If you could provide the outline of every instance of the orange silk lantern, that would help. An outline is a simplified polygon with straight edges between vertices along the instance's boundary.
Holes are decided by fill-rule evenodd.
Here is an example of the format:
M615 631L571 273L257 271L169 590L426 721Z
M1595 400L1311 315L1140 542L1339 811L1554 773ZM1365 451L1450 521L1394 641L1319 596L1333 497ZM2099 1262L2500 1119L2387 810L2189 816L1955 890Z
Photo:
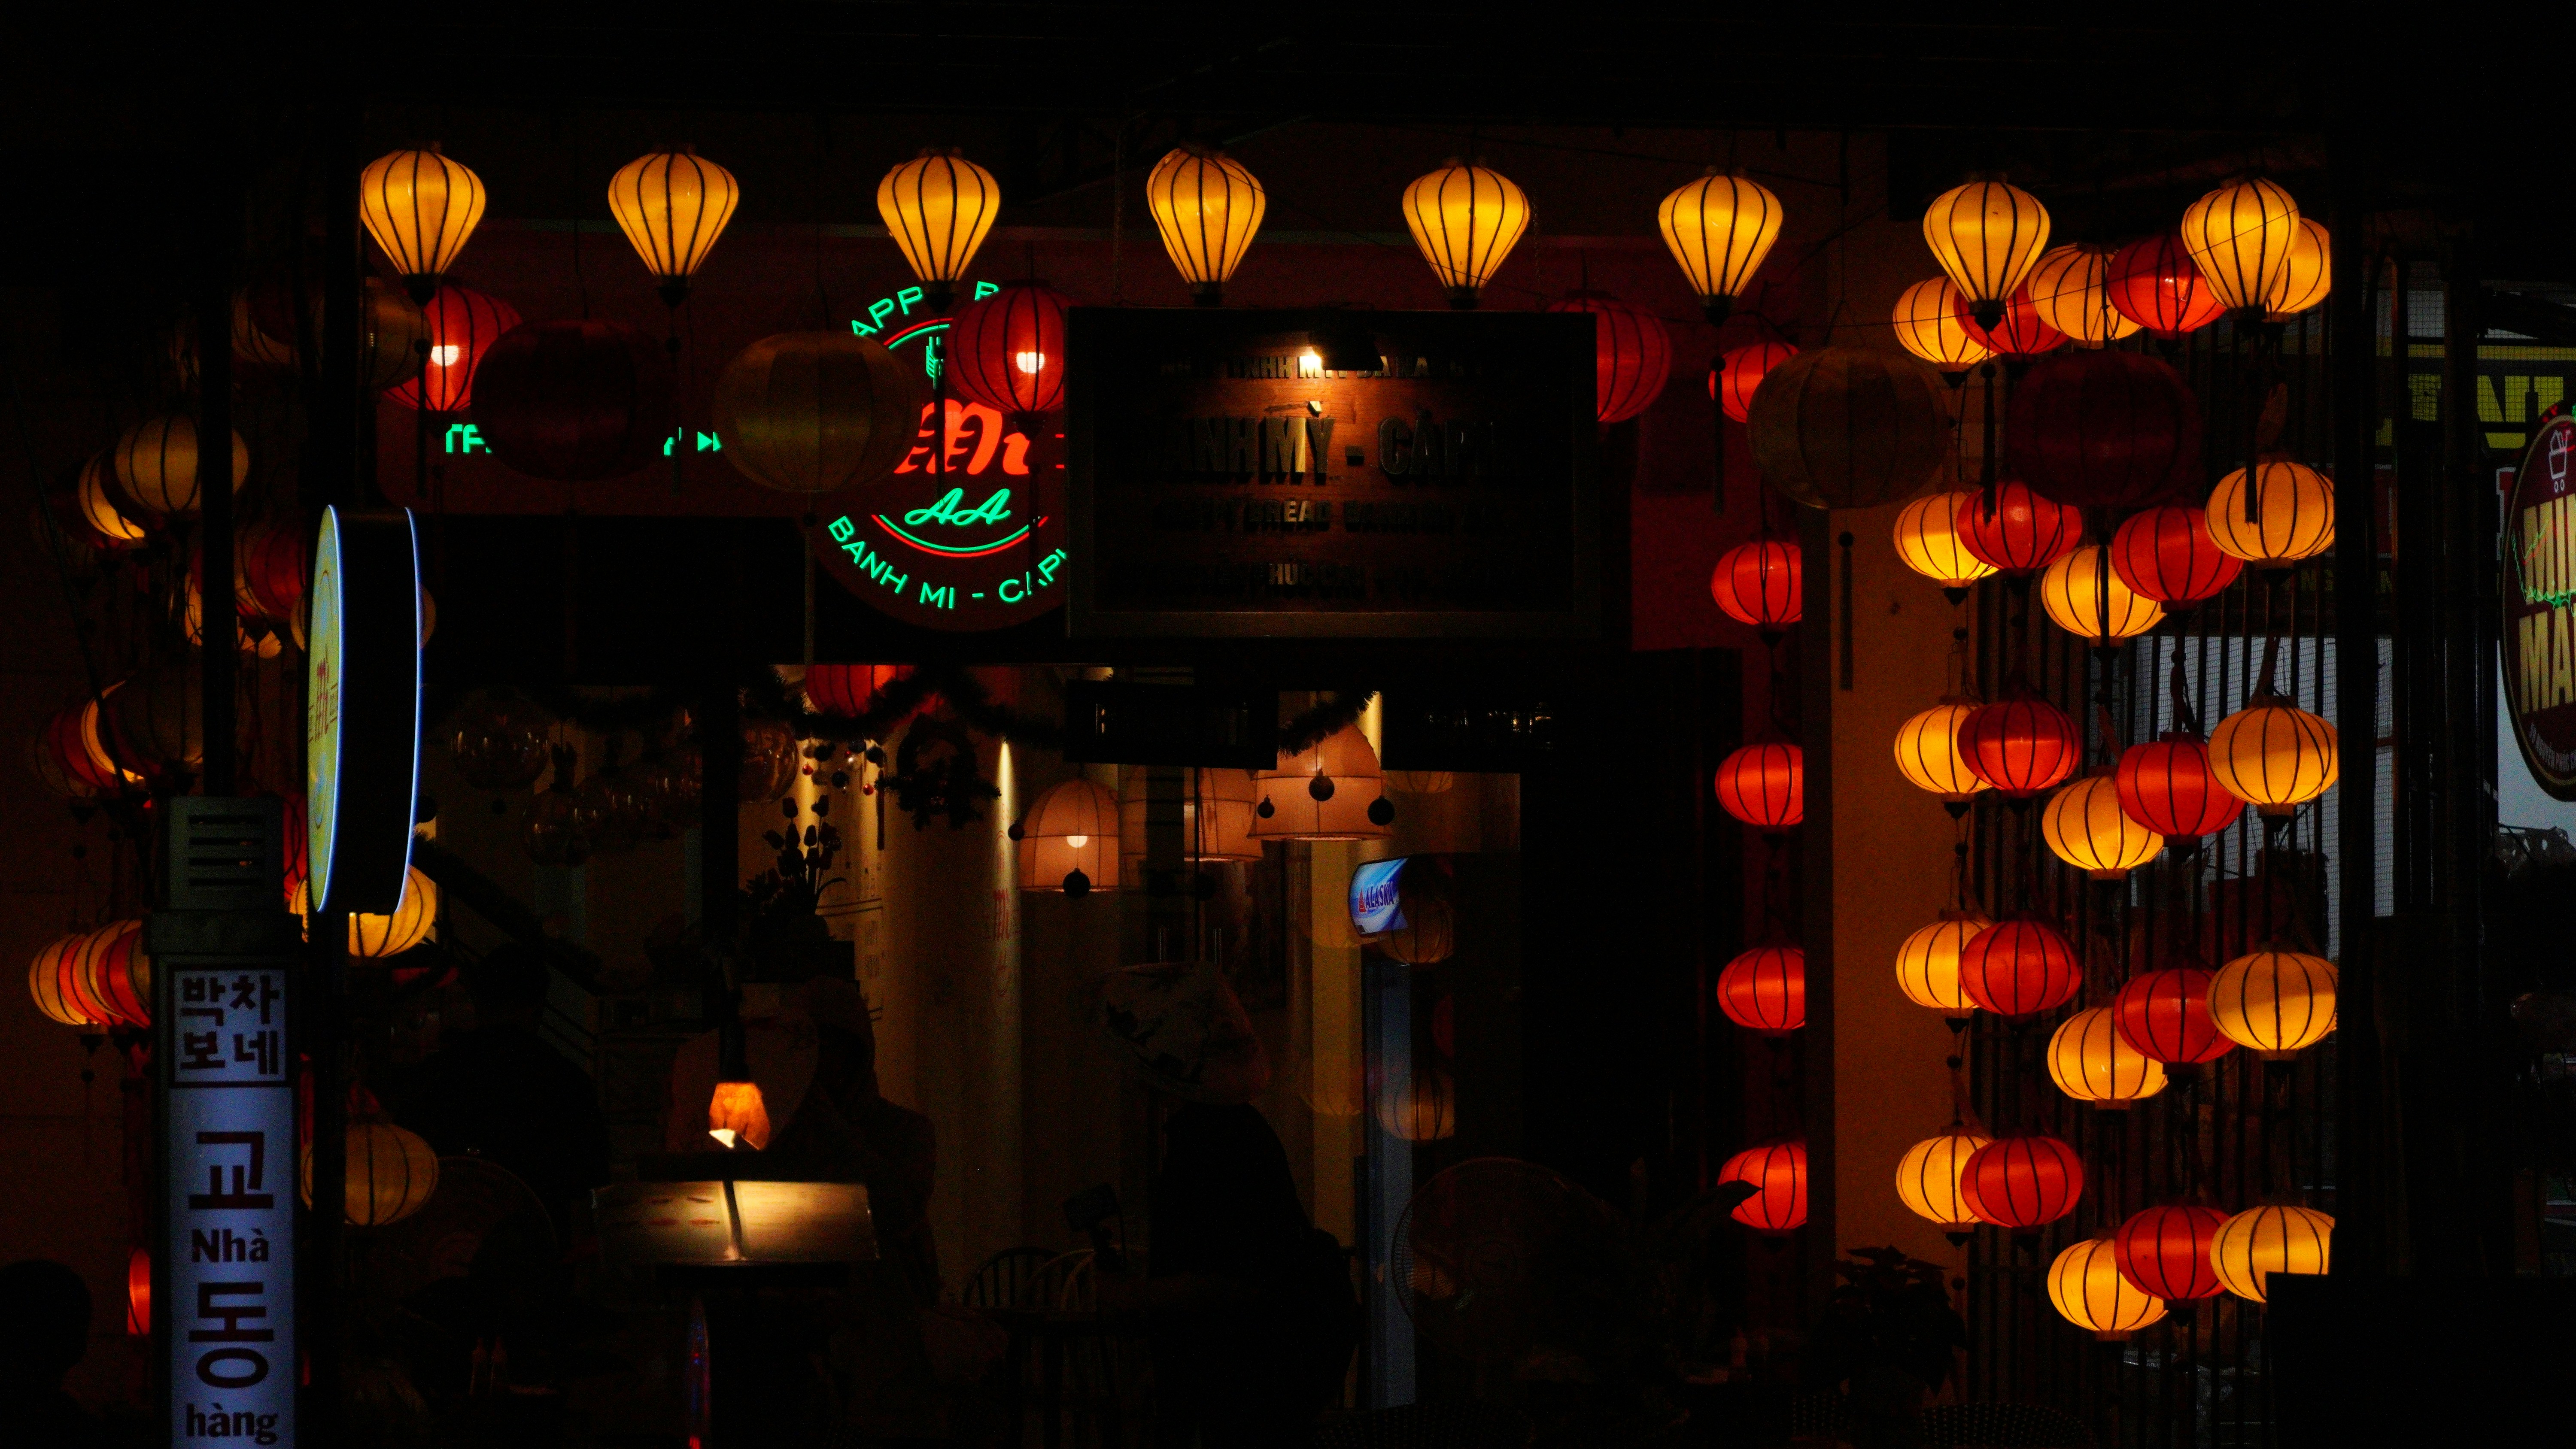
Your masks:
M429 349L421 374L391 389L386 396L403 406L435 412L464 411L471 404L473 376L496 339L521 324L520 314L506 301L460 286L442 283L422 309Z
M2216 1296L2224 1287L2212 1261L2211 1246L2226 1216L2215 1209L2196 1205L2150 1207L2126 1219L2111 1237L2116 1261L2122 1276L2141 1291L2168 1302L2189 1301Z
M2140 974L2123 986L2113 1003L2116 1023L2123 1038L2139 1053L2164 1064L2185 1064L2211 1061L2235 1049L2238 1044L2221 1033L2209 1007L2213 974L2197 967L2173 967Z
M1756 1188L1755 1195L1736 1206L1730 1216L1764 1234L1785 1234L1804 1224L1807 1217L1808 1155L1804 1141L1790 1140L1757 1146L1736 1154L1721 1165L1718 1182L1744 1182Z
M1720 404L1726 417L1740 423L1747 421L1753 398L1767 374L1798 354L1797 347L1774 338L1725 350L1718 367L1712 371L1709 386L1712 395Z
M1640 414L1659 396L1668 379L1672 352L1669 332L1656 316L1606 293L1581 290L1547 308L1554 313L1589 313L1594 320L1596 361L1596 418L1603 424L1622 422Z
M1715 793L1720 805L1738 820L1766 831L1783 831L1803 820L1803 751L1795 744L1768 742L1740 747L1723 759L1715 774Z
M1973 1004L2007 1018L2021 1018L2051 1009L2072 998L2082 984L2082 969L2070 946L2060 932L2038 920L2015 916L1993 924L1969 939L1959 952L1960 987Z
M2007 480L1996 485L1990 499L1981 492L1973 506L1964 506L1954 518L1961 544L1973 557L2013 579L2027 578L2077 548L2084 528L2081 509L2045 498L2021 481Z
M2127 747L2116 766L2114 781L2122 811L2133 820L2180 846L2194 845L2200 837L2234 824L2245 804L2218 783L2205 744L2193 735L2179 731L2167 733L2158 740Z
M1954 297L1955 314L1961 327L1974 342L1993 353L2015 361L2036 358L2065 344L2067 336L2042 318L2025 284L2005 299L2002 316L1990 327L1977 321L1964 297Z
M2132 241L2113 255L2105 290L2111 304L2120 314L2161 338L2175 338L2215 321L2225 310L2177 233L2169 232Z
M1980 1222L2016 1231L2027 1231L2068 1215L2078 1203L2085 1182L2081 1159L2073 1147L2049 1135L1999 1137L1970 1157L1961 1175L1961 1199Z
M1969 330L1968 308L1955 283L1945 276L1928 279L1910 286L1900 295L1893 314L1894 334L1899 344L1955 382L1970 368L1994 355L1992 349Z
M1779 1036L1804 1026L1806 1017L1805 956L1797 946L1772 945L1753 948L1737 956L1722 969L1714 990L1720 1009L1737 1024L1766 1035Z
M1997 702L1978 707L1959 724L1959 743L1967 768L2009 800L2026 800L2069 778L2079 763L2083 741L2073 722L2061 709L2020 689Z
M1797 543L1763 536L1730 549L1721 555L1711 577L1711 592L1716 603L1727 615L1762 632L1768 638L1801 619L1803 607L1802 553Z
M959 309L950 324L946 353L947 379L959 396L1007 414L1052 411L1062 405L1065 371L1065 323L1070 299L1041 283L1021 280L1007 284Z
M2245 564L2220 548L2210 529L2204 508L2170 505L2142 511L2120 524L2110 544L2113 570L2133 592L2171 608L2186 608L2208 600L2234 583Z
M152 1261L147 1249L136 1247L130 1251L127 1273L127 1298L126 1331L129 1336L144 1337L151 1333L152 1279Z
M1981 708L1973 700L1954 696L1908 718L1900 727L1894 742L1894 758L1900 772L1909 783L1936 796L1954 818L1963 815L1974 794L1992 787L1968 765L1960 737L1961 726Z

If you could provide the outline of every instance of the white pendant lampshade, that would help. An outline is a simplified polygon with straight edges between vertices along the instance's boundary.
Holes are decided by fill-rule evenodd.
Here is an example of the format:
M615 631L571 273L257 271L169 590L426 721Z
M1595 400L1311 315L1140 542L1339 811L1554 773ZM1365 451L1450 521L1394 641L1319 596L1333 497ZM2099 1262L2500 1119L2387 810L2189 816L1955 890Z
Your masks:
M1341 729L1305 751L1292 755L1283 752L1275 769L1253 772L1258 792L1251 834L1261 840L1350 840L1383 838L1390 833L1394 805L1387 799L1377 755L1355 724Z
M1241 769L1199 768L1193 780L1189 771L1180 771L1182 860L1189 862L1258 861L1263 855L1262 841L1253 834L1257 793L1251 774ZM1147 773L1143 767L1128 769L1119 796L1119 849L1122 856L1134 860L1147 854Z
M1120 840L1118 798L1106 787L1077 777L1057 784L1039 796L1022 818L1017 848L1021 890L1079 894L1116 887Z

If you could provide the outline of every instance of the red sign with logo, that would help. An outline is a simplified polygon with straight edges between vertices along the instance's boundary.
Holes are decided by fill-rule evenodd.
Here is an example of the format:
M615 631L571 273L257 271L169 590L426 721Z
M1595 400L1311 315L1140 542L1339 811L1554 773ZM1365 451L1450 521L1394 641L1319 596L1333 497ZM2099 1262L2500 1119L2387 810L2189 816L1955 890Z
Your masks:
M2519 748L2535 781L2554 798L2576 801L2576 497L2571 497L2570 463L2576 452L2576 418L2562 415L2547 422L2528 448L2506 493L2502 599L2504 700Z

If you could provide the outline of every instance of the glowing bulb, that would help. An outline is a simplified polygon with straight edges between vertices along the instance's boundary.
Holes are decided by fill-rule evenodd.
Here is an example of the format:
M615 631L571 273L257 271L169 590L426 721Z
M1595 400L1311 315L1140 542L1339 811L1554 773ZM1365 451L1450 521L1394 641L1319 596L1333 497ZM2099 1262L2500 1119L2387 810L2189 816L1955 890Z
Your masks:
M737 1147L738 1135L733 1128L714 1128L709 1130L709 1135L716 1140L728 1151Z
M1022 373L1032 375L1038 374L1046 366L1047 358L1043 352L1035 351L1021 351L1014 354L1014 361L1017 368Z
M1065 843L1069 848L1078 850L1087 847L1091 838L1086 834L1078 834L1065 837Z
M1323 365L1319 353L1310 349L1299 356L1300 377L1318 377L1322 375Z

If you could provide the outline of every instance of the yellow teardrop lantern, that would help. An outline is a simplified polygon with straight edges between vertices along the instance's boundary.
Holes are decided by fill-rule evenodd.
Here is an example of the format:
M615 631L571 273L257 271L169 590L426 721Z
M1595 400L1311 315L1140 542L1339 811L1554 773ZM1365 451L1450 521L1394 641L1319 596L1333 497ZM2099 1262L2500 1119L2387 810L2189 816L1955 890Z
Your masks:
M1974 700L1953 697L1910 717L1900 727L1893 743L1896 766L1909 783L1936 796L1957 814L1973 795L1991 786L1971 770L1957 740L1959 728L1979 706Z
M2131 1103L2160 1094L2169 1081L2164 1066L2131 1046L2118 1032L2114 1008L2100 1007L2074 1013L2053 1032L2045 1052L2049 1076L2068 1097L2108 1110L2125 1110Z
M1918 281L1901 293L1893 312L1894 335L1901 347L1946 374L1959 374L1994 355L1992 351L1970 334L1958 315L1955 302L1959 294L1956 284L1945 276Z
M1905 1206L1917 1215L1947 1229L1971 1229L1980 1221L1968 1208L1960 1191L1960 1178L1971 1155L1992 1141L1986 1135L1955 1125L1947 1132L1915 1143L1901 1158L1896 1171L1897 1194Z
M2109 549L2095 544L2061 556L2044 571L2037 586L2045 610L2052 622L2095 648L2109 648L2156 627L2166 617L2163 605L2133 591L2111 567Z
M2216 301L2232 312L2260 314L2282 282L2299 229L2300 211L2288 191L2267 179L2256 178L2219 187L2185 209L2180 228L2181 239Z
M2321 222L2302 216L2277 288L2266 298L2267 320L2282 321L2317 306L2330 294L2332 281L2330 235Z
M614 175L608 189L609 206L629 241L659 285L664 302L676 307L685 297L689 282L723 233L738 204L741 191L731 172L685 148L676 152L653 152L631 161Z
M443 156L435 149L394 151L369 164L361 174L360 209L362 223L403 279L414 301L425 305L479 223L486 205L486 191L479 177L467 167Z
M1016 849L1020 890L1080 895L1117 886L1121 843L1119 799L1108 787L1078 777L1058 783L1039 796L1022 818Z
M2210 1250L2212 1265L2221 1284L2234 1295L2258 1303L2267 1302L2269 1277L2274 1273L2323 1274L2329 1270L2334 1219L2326 1213L2298 1206L2268 1204L2228 1217L2213 1234Z
M2108 772L2089 775L2068 783L2051 797L2041 817L2042 835L2053 855L2097 881L2117 881L2164 850L2165 837L2130 818L2120 806L2114 779Z
M963 277L994 223L1001 200L1001 191L993 175L952 148L927 148L918 156L891 169L878 185L876 200L882 220L917 277L923 282L933 309L944 312L953 300L955 283Z
M1233 274L1258 232L1266 211L1266 192L1251 172L1223 152L1186 144L1164 155L1145 179L1147 203L1169 256L1199 305L1220 304L1223 285Z
M439 900L436 884L417 867L407 867L406 886L395 911L388 915L353 913L348 918L348 954L355 957L380 958L398 955L431 938L436 924Z
M1899 557L1911 570L1940 584L1955 604L1964 599L1966 587L1997 572L1996 567L1970 553L1960 538L1959 525L1978 504L1980 495L1974 490L1934 493L1908 504L1897 517L1892 534Z
M2278 694L2257 694L2244 709L2225 718L2211 731L2208 748L2213 774L2221 786L2268 817L2281 818L2293 814L2297 806L2320 796L2339 778L2339 740L2335 726L2318 716L2300 709Z
M2336 516L2333 483L2316 470L2295 462L2281 461L2260 464L2255 482L2256 503L2248 519L2246 470L2240 468L2223 475L2205 507L2211 536L2219 550L2259 569L2284 569L2326 551L2334 543Z
M2234 959L2221 968L2210 985L2210 1012L2221 1033L2266 1060L2285 1060L2324 1039L2336 1026L2338 970L2330 961L2312 954L2264 948Z
M1714 167L1700 178L1676 189L1661 201L1657 216L1659 229L1711 321L1723 321L1776 242L1786 215L1776 194L1740 174L1727 174Z
M2026 282L2038 319L2086 347L2098 347L2136 332L2141 324L2119 312L2110 302L2106 285L2112 251L2073 243L2047 251L2040 259Z
M1968 941L1993 923L1975 910L1943 910L1933 924L1915 930L1900 945L1894 966L1900 991L1914 1004L1942 1012L1957 1022L1974 1015L1977 1007L1963 989L1960 977L1960 953Z
M1525 232L1531 219L1531 207L1521 188L1495 170L1454 160L1414 180L1403 193L1402 209L1411 234L1456 309L1473 309L1482 290Z
M2046 248L2051 226L2047 211L2035 196L1999 180L1973 180L1942 194L1928 206L1923 223L1925 237L1933 256L1970 305L1972 314L1982 326L1992 327L2002 319L2006 299L2026 280Z
M2104 1341L2120 1341L2165 1317L2166 1304L2136 1287L2118 1270L2114 1245L2108 1237L2076 1243L2059 1254L2048 1271L2047 1290L2051 1302L2064 1319Z

